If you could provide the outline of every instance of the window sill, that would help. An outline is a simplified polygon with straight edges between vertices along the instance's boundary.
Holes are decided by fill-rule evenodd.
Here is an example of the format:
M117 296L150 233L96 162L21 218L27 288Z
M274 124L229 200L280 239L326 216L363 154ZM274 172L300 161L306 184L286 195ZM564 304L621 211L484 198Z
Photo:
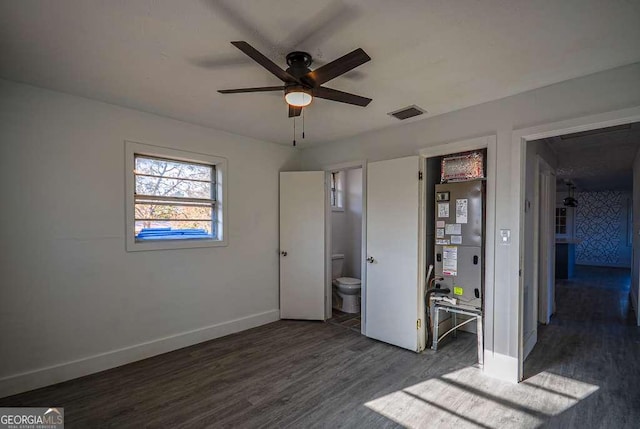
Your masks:
M138 240L134 239L128 240L126 248L127 252L146 251L180 249L199 248L220 247L224 247L228 245L227 240L208 239L204 239L180 239L158 240Z

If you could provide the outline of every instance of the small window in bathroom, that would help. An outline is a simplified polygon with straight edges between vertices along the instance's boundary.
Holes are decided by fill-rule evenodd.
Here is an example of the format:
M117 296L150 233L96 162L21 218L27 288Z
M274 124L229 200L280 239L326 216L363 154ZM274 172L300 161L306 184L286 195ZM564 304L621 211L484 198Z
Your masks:
M344 194L343 177L344 173L341 171L335 171L331 172L330 181L330 203L333 211L344 211Z

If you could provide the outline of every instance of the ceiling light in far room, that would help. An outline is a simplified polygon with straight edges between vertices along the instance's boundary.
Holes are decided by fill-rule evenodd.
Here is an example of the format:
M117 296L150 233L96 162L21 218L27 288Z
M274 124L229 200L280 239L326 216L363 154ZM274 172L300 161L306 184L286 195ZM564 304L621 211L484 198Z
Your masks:
M307 106L312 102L313 98L311 91L301 86L292 86L285 89L285 100L289 105L297 107L303 107Z
M578 201L573 197L573 193L574 193L576 187L572 184L571 183L567 183L568 191L568 195L563 201L563 205L567 207L572 207L574 208L578 206Z

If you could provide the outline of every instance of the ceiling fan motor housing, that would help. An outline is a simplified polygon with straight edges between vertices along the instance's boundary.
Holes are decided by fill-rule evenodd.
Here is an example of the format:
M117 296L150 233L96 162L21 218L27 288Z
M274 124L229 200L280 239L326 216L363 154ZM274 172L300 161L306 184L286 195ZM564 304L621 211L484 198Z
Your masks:
M286 70L295 77L299 78L305 75L311 71L309 68L313 62L312 57L309 53L300 51L295 51L290 53L286 57L286 61L289 66L290 67Z

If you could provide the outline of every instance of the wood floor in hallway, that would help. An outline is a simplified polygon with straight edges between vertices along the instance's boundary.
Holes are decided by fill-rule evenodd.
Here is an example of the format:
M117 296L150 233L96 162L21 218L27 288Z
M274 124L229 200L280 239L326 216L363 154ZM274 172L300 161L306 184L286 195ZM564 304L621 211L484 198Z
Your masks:
M631 279L629 269L582 266L577 265L574 277L568 280L559 280L556 287L556 312L548 326L540 325L538 332L538 343L525 363L525 379L534 379L538 373L545 372L597 386L598 390L581 401L569 411L555 418L550 426L567 428L574 427L590 427L603 428L640 427L640 328L635 324L633 312L630 305L629 292Z
M526 363L527 380L517 385L485 377L476 366L475 335L460 333L457 339L444 343L437 353L430 351L418 354L369 339L343 326L317 322L281 321L82 378L0 400L0 406L59 406L65 408L67 428L138 428L142 427L175 428L225 427L358 428L399 427L448 428L529 428L546 426L569 428L638 428L640 420L640 329L632 325L623 287L612 285L610 276L601 273L601 281L595 281L596 275L558 285L558 311L551 324L540 329L539 342Z

